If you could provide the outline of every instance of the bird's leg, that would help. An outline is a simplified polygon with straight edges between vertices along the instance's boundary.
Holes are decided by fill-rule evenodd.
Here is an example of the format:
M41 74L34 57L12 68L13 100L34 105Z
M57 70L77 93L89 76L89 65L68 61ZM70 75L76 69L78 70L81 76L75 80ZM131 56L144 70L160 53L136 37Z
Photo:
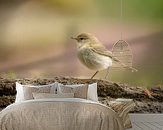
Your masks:
M92 80L94 77L99 71L96 71L91 78Z
M107 70L106 74L104 78L105 79L108 77L109 73L110 67L108 67Z

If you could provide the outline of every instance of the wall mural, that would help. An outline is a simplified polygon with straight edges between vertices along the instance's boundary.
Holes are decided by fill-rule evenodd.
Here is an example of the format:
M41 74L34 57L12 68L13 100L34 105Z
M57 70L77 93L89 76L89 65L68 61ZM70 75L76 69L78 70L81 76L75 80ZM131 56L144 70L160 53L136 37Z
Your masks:
M88 97L92 100L88 95L82 95L86 90L93 91L88 89L91 84L97 82L96 87L96 95L94 95L93 101L98 101L110 107L120 115L125 117L125 128L130 128L131 122L126 118L129 111L136 113L163 113L162 97L163 93L163 62L162 58L163 54L163 0L152 0L133 0L88 0L86 1L76 0L8 0L6 1L0 1L0 111L17 100L18 86L22 87L21 84L44 85L51 84L55 94L59 92L64 97L83 97L88 99ZM76 89L62 89L67 84L86 84ZM29 95L25 98L29 99L42 96L36 93L38 89L34 88L34 94ZM38 92L52 93L52 89L44 89L44 90L39 89ZM53 83L57 81L61 83L55 88ZM120 109L126 106L130 106L124 111ZM123 106L117 106L117 102L121 102ZM49 94L44 94L43 96L49 97ZM72 94L62 94L66 92ZM126 122L130 122L127 126ZM58 91L57 87L60 86Z

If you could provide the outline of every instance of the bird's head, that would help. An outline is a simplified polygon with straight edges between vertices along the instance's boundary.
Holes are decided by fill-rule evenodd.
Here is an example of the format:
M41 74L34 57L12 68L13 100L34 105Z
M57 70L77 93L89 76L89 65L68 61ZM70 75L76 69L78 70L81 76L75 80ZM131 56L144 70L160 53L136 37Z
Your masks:
M79 47L84 46L88 46L86 45L90 46L88 45L97 43L97 38L91 34L89 33L83 33L81 34L74 38L75 37L70 37L73 39L77 41L77 46Z

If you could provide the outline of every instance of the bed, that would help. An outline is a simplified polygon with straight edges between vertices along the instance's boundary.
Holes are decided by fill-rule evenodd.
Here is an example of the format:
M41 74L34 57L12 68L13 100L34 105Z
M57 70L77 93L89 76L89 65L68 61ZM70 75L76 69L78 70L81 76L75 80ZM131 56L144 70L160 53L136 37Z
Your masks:
M88 100L75 98L62 98L52 99L48 98L50 99L43 99L31 100L25 101L21 103L16 103L9 106L1 112L0 117L0 129L3 130L124 130L123 122L121 120L115 112L107 107L98 103L93 102Z
M56 83L50 85L50 87L46 85L37 87L35 86L22 86L19 84L17 84L17 95L16 102L10 105L6 108L0 112L0 130L125 130L124 120L112 109L102 104L97 101L97 84L89 85L76 85L66 86ZM24 96L21 99L20 96ZM60 87L57 86L60 85Z

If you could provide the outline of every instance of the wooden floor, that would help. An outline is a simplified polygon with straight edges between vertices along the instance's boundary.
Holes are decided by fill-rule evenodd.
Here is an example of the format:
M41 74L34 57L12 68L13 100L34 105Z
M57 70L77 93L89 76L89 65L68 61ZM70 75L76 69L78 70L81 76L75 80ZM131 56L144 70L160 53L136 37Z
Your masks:
M130 130L163 130L163 114L131 114L129 115L132 122L132 124L133 128L131 129L127 129Z

